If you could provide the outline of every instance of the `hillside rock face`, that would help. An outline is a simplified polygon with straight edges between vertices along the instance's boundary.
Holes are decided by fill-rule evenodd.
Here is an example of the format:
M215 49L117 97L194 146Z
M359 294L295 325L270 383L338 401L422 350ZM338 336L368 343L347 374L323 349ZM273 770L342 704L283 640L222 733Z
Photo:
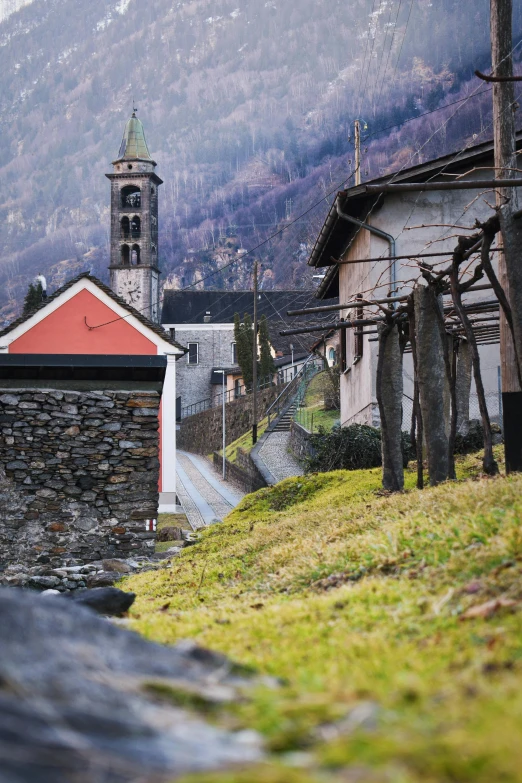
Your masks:
M187 773L256 761L262 756L257 736L234 734L214 728L173 705L176 693L210 701L231 701L248 681L235 673L232 663L223 656L184 641L171 648L148 642L135 634L115 626L75 602L58 596L40 596L20 590L0 588L0 624L2 628L2 654L0 658L0 765L2 780L23 783L165 783Z
M0 0L0 23L6 19L21 8L25 6L30 4L34 0Z
M406 165L418 146L423 149L412 165L453 149L477 133L477 143L487 139L489 93L462 105L453 121L438 131L446 115L439 114L408 124L402 135L392 126L461 97L475 67L489 66L489 0L420 2L398 5L390 2L305 0L198 0L194 2L119 0L48 0L27 5L0 23L0 209L2 256L0 275L0 319L10 319L19 307L33 274L46 273L51 290L84 268L108 279L109 185L105 177L115 156L135 99L158 171L165 183L160 202L159 260L164 277L173 285L188 285L235 259L239 262L204 283L213 288L250 286L251 264L241 262L237 250L250 248L316 202L320 206L261 252L263 286L313 287L305 261L328 206L326 194L349 177L354 152L349 129L354 118L362 114L375 138L365 139L363 178ZM521 36L522 4L514 4L515 41ZM2 0L4 15L22 0Z

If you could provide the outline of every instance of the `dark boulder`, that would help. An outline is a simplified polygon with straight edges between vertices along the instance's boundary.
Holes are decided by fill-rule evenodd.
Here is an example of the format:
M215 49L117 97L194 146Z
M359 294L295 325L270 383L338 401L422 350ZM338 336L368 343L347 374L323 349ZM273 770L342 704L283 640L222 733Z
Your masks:
M182 529L172 526L168 526L160 529L157 533L156 537L158 542L178 541L182 541Z
M88 607L101 615L115 616L119 617L126 613L135 601L135 593L127 593L113 587L101 587L88 590L76 591L70 594L70 596L74 602Z
M110 587L123 576L121 573L114 571L101 571L103 572L93 573L87 577L87 586L90 588Z

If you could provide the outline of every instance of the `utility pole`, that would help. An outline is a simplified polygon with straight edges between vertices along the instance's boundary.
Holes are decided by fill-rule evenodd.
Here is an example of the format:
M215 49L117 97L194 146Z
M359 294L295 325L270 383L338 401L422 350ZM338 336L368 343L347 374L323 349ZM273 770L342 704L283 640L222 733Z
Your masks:
M253 320L253 407L253 416L252 441L254 445L257 443L257 423L258 419L257 414L257 343L258 318L257 315L258 293L258 263L256 259L254 263L254 297Z
M354 123L354 133L355 155L355 185L357 186L361 184L361 120L357 119ZM366 122L362 119L363 126L363 130L367 130L368 126Z
M354 128L355 156L355 185L357 186L361 184L361 150L360 121L355 119Z
M225 387L226 377L226 373L224 369L222 372L222 443L223 455L222 470L223 480L226 480L226 391Z
M500 221L504 253L499 253L498 276L511 307L517 351L502 308L500 312L500 351L501 361L503 428L507 472L522 471L522 390L518 382L517 361L522 359L522 229L521 220L515 217L518 207L516 189L499 187L496 191L496 203ZM510 179L516 177L515 101L513 81L493 83L493 114L496 179ZM490 0L492 76L509 78L513 77L512 50L512 0Z

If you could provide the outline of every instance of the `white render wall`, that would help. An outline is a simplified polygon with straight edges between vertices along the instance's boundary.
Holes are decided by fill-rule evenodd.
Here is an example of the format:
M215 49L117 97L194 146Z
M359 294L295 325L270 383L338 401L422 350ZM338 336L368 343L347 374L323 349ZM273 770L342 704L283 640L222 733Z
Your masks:
M385 194L383 206L371 215L368 222L396 237L396 254L447 251L452 251L456 244L456 233L467 234L466 228L473 227L476 219L485 220L493 214L485 199L494 204L494 194L488 193L484 198L478 191L463 190L417 193ZM377 344L364 337L364 358L341 379L341 421L344 426L356 422L378 425L379 419L376 398L375 382L377 359ZM383 298L389 295L391 278L388 261L340 266L340 301L350 301L359 291L368 296L375 285L374 298ZM495 416L498 410L498 367L500 363L499 345L480 347L482 374L491 414ZM389 256L388 242L362 229L344 258L375 258L382 255ZM404 283L418 276L418 272L406 261L397 261L397 278L399 282L398 295L410 292L411 288ZM412 396L412 373L411 357L405 356L405 394ZM493 291L482 291L466 295L465 301L493 299ZM481 170L465 178L484 178L492 176L491 171ZM353 345L353 337L348 329L348 356ZM463 229L444 228L444 224L458 223ZM444 259L426 259L434 263ZM351 310L341 314L349 317ZM410 425L404 421L405 430ZM480 282L488 283L486 277ZM472 395L476 392L473 384Z

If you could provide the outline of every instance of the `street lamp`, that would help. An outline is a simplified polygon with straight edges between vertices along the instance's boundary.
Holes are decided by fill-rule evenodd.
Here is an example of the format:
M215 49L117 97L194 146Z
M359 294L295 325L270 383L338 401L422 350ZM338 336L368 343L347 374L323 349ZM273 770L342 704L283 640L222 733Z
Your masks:
M226 480L226 418L225 395L225 390L226 370L214 370L218 374L222 374L222 446L223 456L222 467L223 479Z

